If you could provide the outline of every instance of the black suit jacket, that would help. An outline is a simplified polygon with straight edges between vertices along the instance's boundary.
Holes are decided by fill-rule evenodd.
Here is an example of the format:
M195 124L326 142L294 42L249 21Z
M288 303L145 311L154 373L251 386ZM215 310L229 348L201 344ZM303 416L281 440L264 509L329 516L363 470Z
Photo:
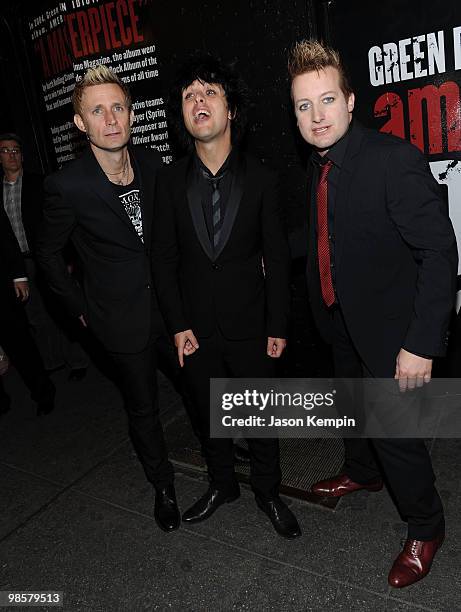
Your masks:
M16 278L27 277L24 262L18 243L13 231L8 217L2 206L0 212L0 299L15 299L13 280Z
M351 127L348 145L340 173L334 219L336 293L352 340L363 361L375 376L394 376L395 360L400 348L425 356L443 356L446 350L448 327L456 290L457 256L456 240L440 187L432 176L425 158L418 149L402 139L367 129L354 121ZM309 225L304 228L304 237L297 235L308 249L308 289L313 313L319 329L328 342L333 341L331 318L324 305L321 295L318 267L315 206L310 208Z
M135 353L144 349L152 332L161 330L162 325L152 285L150 255L152 215L156 172L161 165L161 157L156 151L135 147L129 150L141 191L141 196L144 242L139 238L133 225L114 193L113 187L106 177L90 149L81 157L46 179L44 219L37 240L37 258L51 287L73 316L84 314L90 327L110 352ZM61 252L70 237L80 258L83 275L83 289L68 274Z
M217 252L213 254L205 223L200 193L194 186L192 178L192 159L190 155L173 166L164 169L159 177L154 218L153 268L160 305L171 334L191 328L198 337L209 337L218 326L225 338L237 340L264 336L283 337L287 336L289 305L289 252L281 212L276 182L272 174L257 160L247 155L239 154L231 188Z
M43 184L43 176L26 172L23 172L22 176L21 199L21 212L22 220L29 248L32 253L34 252L37 233L42 218L44 197ZM3 194L3 188L1 191L2 207L4 209Z
M43 185L44 177L40 175L32 174L24 172L22 178L21 201L21 211L23 224L29 248L29 250L34 254L36 244L37 234L43 215L44 193Z

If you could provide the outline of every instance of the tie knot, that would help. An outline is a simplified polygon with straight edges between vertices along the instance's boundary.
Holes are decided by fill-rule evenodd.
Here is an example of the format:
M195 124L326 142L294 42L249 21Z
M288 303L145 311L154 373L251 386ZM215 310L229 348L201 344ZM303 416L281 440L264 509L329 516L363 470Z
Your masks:
M226 172L226 171L214 176L209 172L203 169L202 168L202 173L205 179L210 182L214 191L218 189L218 186L220 181L224 176Z
M333 164L334 163L330 160L329 159L326 163L320 166L320 171L319 182L326 180L328 174Z
M214 191L216 191L218 188L219 182L221 177L211 177L207 179L210 181L210 182Z

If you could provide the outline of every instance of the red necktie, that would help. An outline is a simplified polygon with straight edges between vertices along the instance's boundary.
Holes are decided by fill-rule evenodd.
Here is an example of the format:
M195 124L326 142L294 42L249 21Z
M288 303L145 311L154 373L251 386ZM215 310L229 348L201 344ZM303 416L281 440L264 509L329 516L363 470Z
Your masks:
M332 162L330 161L320 167L320 175L317 187L317 244L321 289L323 300L328 307L334 303L335 297L332 279L328 224L328 193L327 176L332 166Z

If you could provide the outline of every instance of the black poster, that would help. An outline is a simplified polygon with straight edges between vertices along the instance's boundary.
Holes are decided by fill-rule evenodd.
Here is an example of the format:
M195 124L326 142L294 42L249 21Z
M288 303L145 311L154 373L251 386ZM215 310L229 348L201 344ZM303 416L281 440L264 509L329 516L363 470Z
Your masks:
M71 95L76 81L80 79L88 68L99 63L108 64L130 88L134 102L135 120L132 129L132 143L159 149L166 164L171 161L169 137L162 89L154 24L158 23L153 14L152 0L65 0L60 2L48 2L48 8L41 8L27 20L33 60L38 74L45 109L44 120L50 132L57 163L61 165L76 156L82 144L81 136L73 124L72 117Z
M333 45L339 49L351 76L356 95L356 114L366 125L407 139L427 155L431 169L437 181L447 187L449 210L459 244L461 244L461 110L460 97L461 75L461 3L456 0L447 0L441 3L430 0L421 0L417 3L398 0L390 0L380 3L363 2L347 3L338 0L331 5L330 24Z

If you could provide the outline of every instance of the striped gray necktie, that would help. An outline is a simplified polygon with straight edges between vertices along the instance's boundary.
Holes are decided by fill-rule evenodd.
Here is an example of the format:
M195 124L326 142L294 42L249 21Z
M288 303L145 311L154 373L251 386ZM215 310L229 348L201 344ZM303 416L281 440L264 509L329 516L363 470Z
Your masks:
M221 221L220 193L219 190L219 182L222 175L221 176L209 179L211 182L213 190L212 195L212 210L213 232L213 243L215 249L219 242L222 224Z
M222 226L222 219L220 199L219 184L220 181L226 173L225 171L216 176L213 176L204 170L202 170L203 176L211 183L212 189L212 197L211 201L212 207L212 219L213 241L213 246L215 250L219 243Z

